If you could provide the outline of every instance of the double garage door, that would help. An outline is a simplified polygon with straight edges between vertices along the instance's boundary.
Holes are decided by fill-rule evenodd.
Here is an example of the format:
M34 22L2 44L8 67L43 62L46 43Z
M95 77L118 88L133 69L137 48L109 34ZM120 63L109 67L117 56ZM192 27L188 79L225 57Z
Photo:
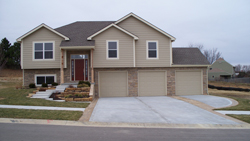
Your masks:
M126 71L106 71L108 72L102 71L104 72L99 72L99 96L102 97L124 97L128 96L128 89L129 91L128 82L128 72ZM167 72L165 71L138 71L138 96L162 96L167 95ZM201 71L176 71L176 95L188 95L201 94Z

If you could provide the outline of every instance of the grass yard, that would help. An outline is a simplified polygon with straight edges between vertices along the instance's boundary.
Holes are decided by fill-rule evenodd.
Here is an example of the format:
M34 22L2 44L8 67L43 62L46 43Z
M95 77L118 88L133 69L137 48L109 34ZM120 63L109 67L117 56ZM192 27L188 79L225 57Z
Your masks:
M15 89L15 86L21 84L14 82L0 82L0 105L22 105L39 106L43 106L62 107L70 107L85 108L90 104L88 103L80 103L64 102L60 102L50 101L42 99L27 98L28 93L30 93L35 89Z
M216 109L214 110L229 110L246 111L250 111L250 92L246 92L232 91L221 90L213 89L209 89L209 94L212 95L218 96L231 98L237 101L238 101L239 104L235 106L231 107ZM245 122L250 123L250 115L237 115L227 114L227 115L237 119L241 120Z
M230 82L218 81L209 81L208 84L211 85L222 87L229 87L244 88L245 89L246 88L250 89L250 83L234 83Z
M20 109L8 109L0 108L0 118L16 118L33 119L41 119L58 120L70 120L77 121L82 116L83 112L79 111L61 111L43 110L38 110Z
M209 89L209 94L212 95L226 97L231 98L239 102L239 104L235 106L231 107L229 107L217 109L215 110L231 110L246 111L250 111L250 92L245 92L231 91L221 90L213 89Z
M237 119L241 120L245 122L250 123L250 115L237 115L227 114L227 115Z

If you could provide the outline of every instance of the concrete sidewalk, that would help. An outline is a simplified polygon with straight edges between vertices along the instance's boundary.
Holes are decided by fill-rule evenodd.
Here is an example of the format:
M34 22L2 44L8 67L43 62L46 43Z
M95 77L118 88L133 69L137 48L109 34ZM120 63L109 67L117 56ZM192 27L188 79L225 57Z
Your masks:
M215 110L215 111L225 115L225 114L229 114L242 115L250 115L250 111L231 111L219 110Z
M0 108L7 108L22 109L26 109L41 110L59 110L74 111L80 111L84 112L85 108L78 108L62 107L55 107L39 106L31 106L15 105L0 105Z

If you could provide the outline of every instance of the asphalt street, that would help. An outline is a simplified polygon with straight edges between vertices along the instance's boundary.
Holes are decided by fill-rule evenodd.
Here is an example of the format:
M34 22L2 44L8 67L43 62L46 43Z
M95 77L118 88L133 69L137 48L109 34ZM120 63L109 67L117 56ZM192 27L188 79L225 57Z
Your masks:
M86 127L72 126L50 125L24 124L0 123L0 141L46 141L50 140L57 141L67 141L71 140L76 141L80 140L93 141L153 141L151 140L164 141L168 140L175 141L212 141L238 141L236 140L245 141L249 141L250 137L250 129L182 129L160 128L130 128L108 127Z

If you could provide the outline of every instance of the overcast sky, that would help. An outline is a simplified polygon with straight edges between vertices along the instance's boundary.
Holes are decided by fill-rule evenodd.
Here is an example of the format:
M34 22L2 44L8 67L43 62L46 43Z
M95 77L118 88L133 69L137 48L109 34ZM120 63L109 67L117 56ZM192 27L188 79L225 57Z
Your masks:
M205 49L218 48L225 60L233 65L240 64L250 65L250 0L122 0L124 1L116 0L0 0L0 39L5 37L13 44L16 40L19 37L40 24L44 23L53 28L55 28L77 21L115 21L129 13L132 12L172 35L177 38L173 44L173 47L187 47L190 43L197 44L203 44Z

